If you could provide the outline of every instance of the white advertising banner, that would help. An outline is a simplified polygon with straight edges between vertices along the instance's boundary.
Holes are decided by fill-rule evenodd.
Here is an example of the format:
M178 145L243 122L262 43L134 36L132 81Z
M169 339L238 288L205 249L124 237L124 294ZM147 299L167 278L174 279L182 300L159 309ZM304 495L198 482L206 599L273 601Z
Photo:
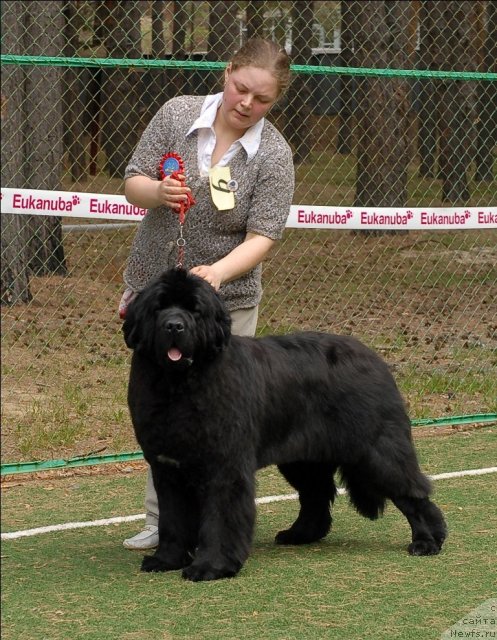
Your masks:
M389 230L440 230L497 228L497 207L439 207L399 208L343 207L304 205L291 205L286 226L290 228L355 230L360 229ZM78 218L134 221L139 222L146 215L147 210L128 203L124 196L92 193L6 188L1 188L1 209L3 213L33 215L45 215Z

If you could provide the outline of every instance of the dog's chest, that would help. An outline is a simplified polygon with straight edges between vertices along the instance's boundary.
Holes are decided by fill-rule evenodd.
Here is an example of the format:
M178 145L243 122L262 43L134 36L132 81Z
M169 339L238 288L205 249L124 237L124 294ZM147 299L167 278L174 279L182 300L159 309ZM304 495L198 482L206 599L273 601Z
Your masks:
M130 405L131 413L137 439L147 458L172 467L188 464L195 465L216 447L217 437L206 428L205 419L192 400L182 402L158 401L156 396L149 397L148 402L141 396L136 406Z

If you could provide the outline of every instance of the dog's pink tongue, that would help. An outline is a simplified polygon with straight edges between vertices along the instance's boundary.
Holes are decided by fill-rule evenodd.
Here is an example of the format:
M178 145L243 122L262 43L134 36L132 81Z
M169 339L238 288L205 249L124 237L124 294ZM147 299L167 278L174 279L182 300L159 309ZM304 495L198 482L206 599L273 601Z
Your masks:
M170 360L174 361L178 361L182 358L182 354L180 350L174 347L168 350L168 356Z

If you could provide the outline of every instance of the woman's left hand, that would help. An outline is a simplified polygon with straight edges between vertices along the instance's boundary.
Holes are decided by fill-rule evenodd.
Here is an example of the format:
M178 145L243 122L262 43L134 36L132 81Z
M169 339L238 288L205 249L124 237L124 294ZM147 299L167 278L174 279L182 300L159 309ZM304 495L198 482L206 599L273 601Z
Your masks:
M200 266L193 267L190 271L191 273L200 277L207 281L217 291L218 291L222 282L221 276L219 275L214 267L210 265L198 265Z
M258 265L266 256L276 241L264 236L249 232L246 236L244 241L228 254L216 262L212 265L200 265L191 269L191 273L204 279L218 291L222 283L229 282L238 278Z

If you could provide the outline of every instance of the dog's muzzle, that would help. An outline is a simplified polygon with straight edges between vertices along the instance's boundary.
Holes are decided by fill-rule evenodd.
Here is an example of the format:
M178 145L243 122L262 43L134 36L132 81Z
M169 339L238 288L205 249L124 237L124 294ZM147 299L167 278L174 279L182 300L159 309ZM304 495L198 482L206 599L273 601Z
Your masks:
M162 327L166 338L167 348L167 359L171 362L178 362L182 361L186 364L192 364L192 359L185 356L183 351L185 334L187 329L188 319L183 314L176 311L164 317Z

